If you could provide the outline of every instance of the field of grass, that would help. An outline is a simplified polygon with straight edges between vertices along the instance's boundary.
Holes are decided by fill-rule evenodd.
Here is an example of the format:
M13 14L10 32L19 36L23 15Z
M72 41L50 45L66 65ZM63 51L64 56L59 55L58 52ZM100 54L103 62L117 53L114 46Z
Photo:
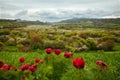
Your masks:
M54 54L54 52L51 54L47 54L46 55L45 50L41 51L31 52L24 53L26 52L0 52L0 61L2 61L7 64L14 66L16 66L18 70L16 71L12 71L0 72L0 79L3 80L21 80L20 76L21 75L26 74L27 76L26 80L119 80L120 78L120 66L119 68L120 62L120 52L111 52L95 51L85 52L77 53L73 53L73 58L65 58L64 56L64 52L63 52L59 55ZM21 62L20 64L19 59L20 57L24 57L25 58L25 62L21 64L24 64L26 63L30 65L34 63L34 59L39 58L45 61L44 62L43 64L38 64L37 70L33 73L29 73L25 72L21 73L19 69L20 69ZM85 62L85 66L84 69L78 69L73 66L72 61L75 58L79 58L77 57L84 58ZM96 63L97 60L101 60L103 61L107 64L108 68L109 69L98 69ZM49 57L49 60L46 58ZM20 75L18 75L19 73ZM28 75L29 74L31 75Z

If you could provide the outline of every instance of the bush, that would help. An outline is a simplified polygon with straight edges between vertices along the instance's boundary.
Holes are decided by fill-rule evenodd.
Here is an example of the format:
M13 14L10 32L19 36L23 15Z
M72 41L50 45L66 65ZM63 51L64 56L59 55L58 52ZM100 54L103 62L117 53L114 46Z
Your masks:
M65 48L66 51L73 52L75 51L75 48L69 45L66 45Z
M16 44L15 45L15 40L12 38L10 38L6 43L7 46L15 46Z
M99 44L98 44L97 48L101 50L110 51L112 50L115 45L115 42L112 40L107 40L103 42L102 42Z
M89 38L85 41L87 41L87 44L86 44L89 48L91 50L96 50L97 43L93 38Z
M106 40L112 40L116 42L117 42L118 38L113 35L109 36L105 36L101 38L105 41Z
M64 49L65 47L65 42L61 40L57 40L59 41L45 41L44 46L44 48L49 48L50 47L54 49Z
M32 50L39 49L43 49L44 46L42 46L44 45L39 42L37 42L35 43L30 45Z
M19 51L27 52L31 50L30 46L25 46L22 44L18 44L17 47Z
M22 47L25 45L22 44L17 44L17 47L19 51L22 51Z
M26 39L22 39L18 41L17 44L21 44L25 46L29 46L30 44L30 40Z
M0 37L0 42L6 42L8 39L8 37L4 35L3 35L1 36Z
M21 36L22 36L21 32L16 30L12 30L14 31L11 31L10 35L14 38Z
M0 42L0 51L3 50L4 46L4 43Z
M86 45L81 46L83 47L75 48L75 52L78 52L90 50L89 49Z
M84 32L80 32L82 33L79 33L79 37L84 38L84 39L88 38L88 34Z
M10 34L10 30L8 29L1 29L0 31L0 35L9 35Z

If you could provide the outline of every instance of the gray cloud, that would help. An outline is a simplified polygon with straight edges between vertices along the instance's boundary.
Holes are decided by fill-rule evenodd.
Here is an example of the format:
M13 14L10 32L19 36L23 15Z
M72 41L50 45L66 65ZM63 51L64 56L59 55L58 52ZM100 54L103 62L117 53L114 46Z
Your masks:
M0 0L0 18L19 18L29 20L33 20L50 21L58 21L73 18L102 18L107 16L112 17L120 17L120 8L119 10L120 4L120 0L48 0L50 1L46 0Z

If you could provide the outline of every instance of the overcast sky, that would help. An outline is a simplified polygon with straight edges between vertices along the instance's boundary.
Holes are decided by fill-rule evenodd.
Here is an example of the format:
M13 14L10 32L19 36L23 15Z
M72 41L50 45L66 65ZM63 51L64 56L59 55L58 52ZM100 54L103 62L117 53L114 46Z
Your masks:
M59 21L67 19L76 18L120 18L120 0L0 0L0 18L13 19L33 20L48 21L52 22L55 21Z

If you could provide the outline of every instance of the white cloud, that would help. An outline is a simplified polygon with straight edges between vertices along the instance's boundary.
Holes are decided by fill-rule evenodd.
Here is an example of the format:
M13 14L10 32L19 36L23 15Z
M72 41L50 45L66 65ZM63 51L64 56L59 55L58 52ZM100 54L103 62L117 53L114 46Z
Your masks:
M113 17L113 18L116 17L116 18L120 16L120 8L119 10L120 4L120 0L48 0L50 1L46 0L0 0L0 18L19 18L27 20L33 20L50 21L58 21L73 18L94 18Z

